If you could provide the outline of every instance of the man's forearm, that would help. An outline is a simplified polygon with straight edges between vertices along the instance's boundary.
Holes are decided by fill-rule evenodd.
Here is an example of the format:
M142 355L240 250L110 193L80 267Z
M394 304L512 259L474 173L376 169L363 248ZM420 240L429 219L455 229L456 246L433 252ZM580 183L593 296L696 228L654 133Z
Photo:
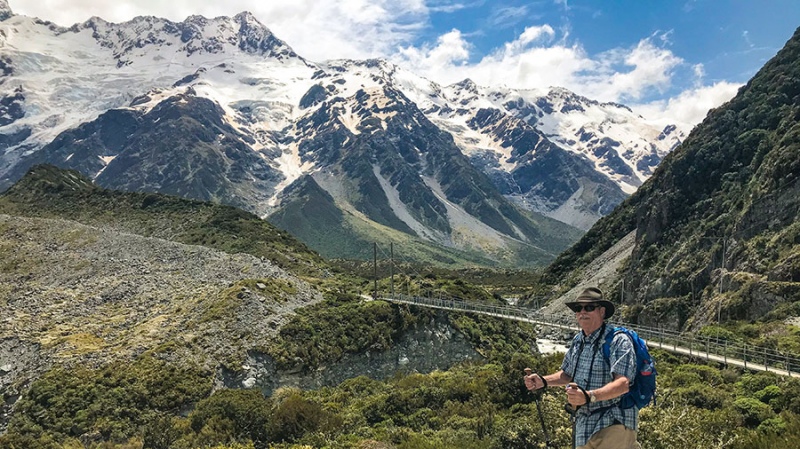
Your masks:
M568 384L572 380L563 370L559 370L561 371L542 377L547 381L547 386L563 386Z
M592 391L598 401L601 401L613 399L623 395L629 391L629 381L627 377L615 375L615 379L602 387Z

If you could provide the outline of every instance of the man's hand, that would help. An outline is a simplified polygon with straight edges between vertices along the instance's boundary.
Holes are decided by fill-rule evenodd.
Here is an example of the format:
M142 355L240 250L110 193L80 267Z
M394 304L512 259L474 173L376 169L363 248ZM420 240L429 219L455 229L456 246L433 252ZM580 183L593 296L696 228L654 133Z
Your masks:
M577 384L573 383L569 383L566 387L567 396L567 400L569 404L573 406L573 408L577 408L584 405L588 402L587 398L587 394Z
M525 368L525 372L524 381L526 388L531 391L537 390L542 388L546 386L543 379L539 374L533 373L530 368Z

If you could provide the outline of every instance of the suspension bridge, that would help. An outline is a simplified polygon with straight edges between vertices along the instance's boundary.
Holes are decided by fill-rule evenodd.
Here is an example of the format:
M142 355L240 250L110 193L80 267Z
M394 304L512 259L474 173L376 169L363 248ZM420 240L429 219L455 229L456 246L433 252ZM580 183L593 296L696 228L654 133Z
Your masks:
M792 354L785 353L769 348L734 342L714 337L707 337L671 330L610 321L611 325L622 325L636 331L647 342L650 349L656 348L675 353L750 370L770 372L789 377L800 377L800 358ZM510 306L486 304L477 302L446 298L435 298L396 294L378 295L376 299L391 302L445 310L478 314L578 332L579 328L571 316L540 313L534 310Z
M647 343L650 349L657 348L674 353L725 365L754 371L771 372L781 376L800 377L800 356L766 347L751 345L722 338L697 335L693 333L620 322L611 320L610 325L624 326L637 332ZM580 329L572 315L545 314L536 310L506 305L489 304L446 297L429 297L395 293L394 284L394 246L390 243L390 294L380 294L378 287L378 244L373 244L374 290L373 299L450 311L473 313L576 332Z

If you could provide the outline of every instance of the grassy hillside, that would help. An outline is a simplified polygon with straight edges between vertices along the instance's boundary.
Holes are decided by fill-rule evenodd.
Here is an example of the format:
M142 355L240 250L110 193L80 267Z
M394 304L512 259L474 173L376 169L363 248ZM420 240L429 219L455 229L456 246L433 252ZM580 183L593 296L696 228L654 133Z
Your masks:
M201 245L231 253L242 252L265 258L282 267L299 274L318 276L327 268L324 260L316 253L290 235L254 215L232 207L180 198L161 194L124 192L104 189L92 184L90 180L77 172L40 164L32 168L27 175L0 196L0 213L34 217L67 219L94 226L112 228L148 237L156 237L187 244Z

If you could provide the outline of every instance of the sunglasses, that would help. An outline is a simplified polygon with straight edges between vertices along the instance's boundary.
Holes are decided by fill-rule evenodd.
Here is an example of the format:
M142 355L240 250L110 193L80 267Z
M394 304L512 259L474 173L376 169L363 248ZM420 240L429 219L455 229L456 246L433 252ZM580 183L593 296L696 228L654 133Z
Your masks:
M573 312L577 313L583 311L581 310L588 312L593 312L593 311L601 306L597 304L589 304L585 305L571 305L570 308Z

